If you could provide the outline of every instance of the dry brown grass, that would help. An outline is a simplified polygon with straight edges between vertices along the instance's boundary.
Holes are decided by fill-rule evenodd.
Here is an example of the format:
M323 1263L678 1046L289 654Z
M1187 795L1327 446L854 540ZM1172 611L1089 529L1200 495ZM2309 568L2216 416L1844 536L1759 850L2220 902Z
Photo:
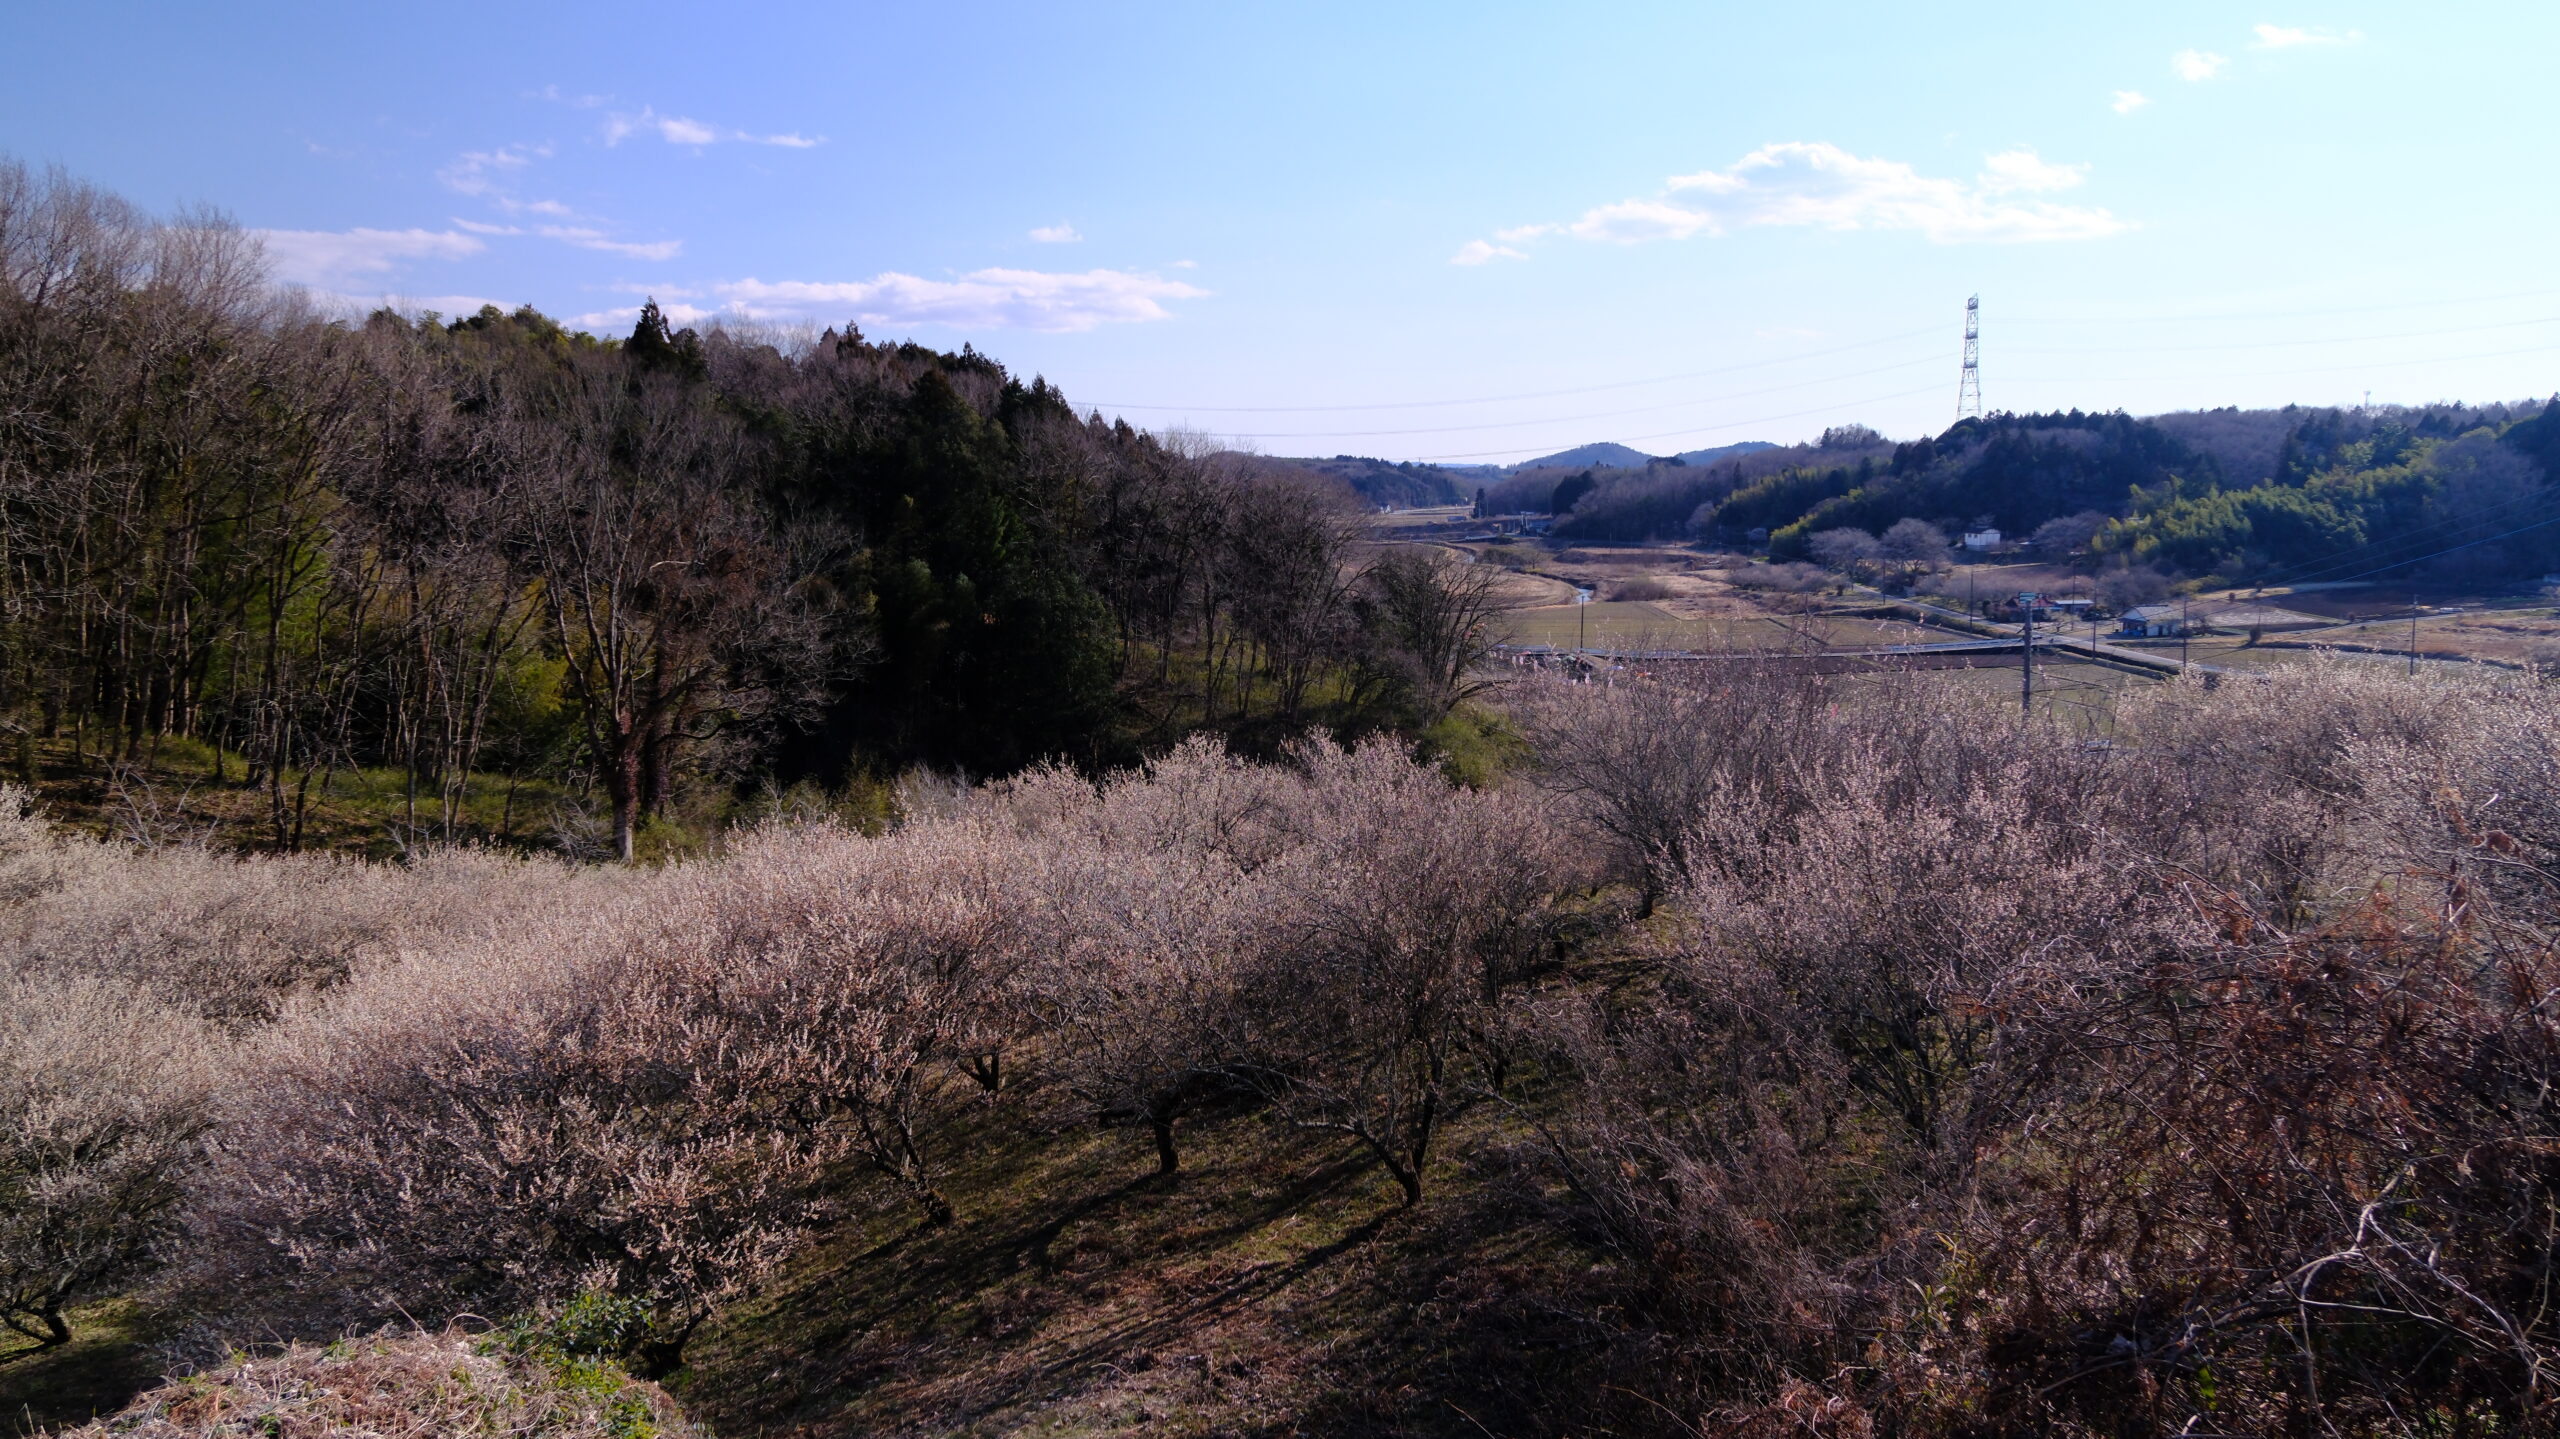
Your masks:
M265 1439L269 1436L306 1436L310 1439L415 1439L464 1434L552 1439L671 1439L696 1434L664 1392L595 1366L518 1359L458 1332L355 1339L322 1347L295 1345L254 1357L240 1355L147 1392L114 1417L54 1432L61 1439L114 1435L153 1439Z

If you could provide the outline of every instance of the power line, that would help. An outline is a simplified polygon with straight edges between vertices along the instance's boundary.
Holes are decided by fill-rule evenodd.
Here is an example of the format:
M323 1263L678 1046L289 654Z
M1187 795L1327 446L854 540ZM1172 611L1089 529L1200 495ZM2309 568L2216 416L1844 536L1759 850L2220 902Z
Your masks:
M2401 302L2377 305L2290 311L2224 311L2142 316L2012 317L2007 322L2018 324L2084 324L2155 323L2182 324L2200 320L2313 318L2333 315L2379 313L2545 298L2560 294L2560 290L2545 290L2442 300Z
M2180 353L2262 349L2376 342L2477 333L2560 323L2560 315L2439 330L2405 332L2383 335L2366 335L2198 345L2192 344L2105 347L2105 353ZM2021 346L2005 353L2049 355L2090 353L2086 347Z
M1608 416L1569 416L1459 428L1443 427L1391 431L1278 433L1233 436L1240 439L1315 440L1419 434L1453 433L1549 424L1571 424ZM2255 371L2225 378L2239 379L2280 377L2285 375L2336 373L2400 366L2447 363L2560 351L2560 344L2508 350L2367 365L2320 367L2278 371ZM1881 403L1926 391L1913 391L1871 400L1855 401L1704 429L1670 431L1655 435L1626 437L1631 440L1706 433L1816 414L1860 404ZM1688 403L1715 403L1897 370L1931 362L1922 360L1897 365L1724 397L1714 401L1685 402L1619 413L1640 413L1679 408ZM2024 384L2131 383L2175 377L2056 378L2050 377L2027 377L2010 382ZM1500 450L1448 455L1412 457L1419 460L1479 458L1492 455L1533 453L1539 447L1529 446Z
M2421 555L2394 561L2330 582L2341 584L2412 565L2560 523L2559 514L2532 523Z
M2516 349L2414 359L2269 371L2261 370L2205 378L2224 379L2272 378L2299 375L2342 373L2464 362L2477 360L2549 353L2560 350L2560 345L2540 345ZM2149 376L2024 377L2008 382L2027 384L2076 384L2147 383L2185 377L2170 375Z
M1943 395L1935 385L1892 394L1836 403L1787 414L1769 415L1719 425L1624 437L1620 443L1647 440L1706 435L1770 424L1784 420L1837 412L1842 410L1888 402L1934 392ZM1411 457L1418 461L1477 459L1510 454L1535 454L1537 447L1516 447L1502 450Z
M1322 431L1230 434L1227 438L1260 440L1331 439L1480 432L1553 424L1568 424L1721 403L1779 393L1944 362L1941 356L1933 356L1842 375L1833 375L1724 396L1698 398L1624 410L1460 426L1430 426L1425 428L1344 432Z
M2549 502L2549 497L2535 492L2464 516L2427 522L2384 542L2367 541L2345 552L2287 568L2258 581L2252 588L2297 586L2304 583L2339 582L2326 579L2341 570L2399 550L2427 545L2457 526L2466 527L2527 511ZM2407 566L2436 556L2429 553L2414 553L2384 560L2365 575Z
M1423 401L1293 406L1216 406L1096 402L1083 408L1117 411L1188 414L1322 414L1448 408L1593 394L1701 379L1846 354L1938 332L1934 326L1791 356L1677 374L1563 389ZM2031 346L2003 352L2044 355L2087 355L2214 352L2382 342L2484 332L2560 323L2560 315L2541 318L2435 330L2292 340L2193 345L2100 346ZM2255 372L2270 377L2432 364L2540 353L2554 347L2538 346L2514 350L2383 363ZM2255 314L2240 318L2292 318L2310 315L2370 313L2560 294L2546 291L2465 301L2442 301L2333 310ZM2144 383L2167 376L2067 378L2022 377L2019 383ZM2009 323L2114 323L2104 320L2009 319ZM2182 322L2210 316L2141 317ZM1317 432L1346 434L1407 432Z
M1801 354L1673 375L1558 390L1444 400L1308 406L1227 406L1096 403L1092 408L1191 413L1323 413L1454 407L1564 397L1700 379L1857 351L1939 332L1934 325L1889 336Z

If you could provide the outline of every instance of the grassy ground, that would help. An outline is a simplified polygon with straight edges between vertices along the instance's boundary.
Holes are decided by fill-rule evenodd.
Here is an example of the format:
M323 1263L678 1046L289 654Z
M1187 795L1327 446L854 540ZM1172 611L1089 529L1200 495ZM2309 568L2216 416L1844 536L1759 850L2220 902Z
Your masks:
M152 1347L163 1335L158 1319L132 1299L118 1299L79 1308L68 1315L74 1337L72 1343L50 1350L30 1350L16 1343L14 1334L0 1341L0 1435L28 1435L115 1412L135 1393L157 1381L160 1372Z
M848 1178L856 1210L836 1237L698 1335L669 1387L692 1417L724 1436L1171 1436L1473 1436L1552 1434L1593 1356L1585 1328L1540 1302L1594 1263L1540 1216L1550 1196L1524 1188L1503 1155L1530 1135L1489 1105L1474 1105L1450 1122L1419 1206L1399 1210L1393 1182L1337 1138L1282 1129L1251 1112L1184 1124L1184 1172L1172 1183L1155 1178L1144 1132L1025 1121L1021 1114L982 1111L941 1144L958 1221L922 1229L913 1208L863 1177ZM23 1434L113 1411L156 1379L149 1316L125 1300L82 1312L74 1345L0 1367L0 1433Z
M168 736L147 742L126 758L110 758L62 738L35 741L8 766L12 779L31 779L38 796L59 821L97 835L162 842L206 842L226 848L278 848L275 795L266 784L249 785L245 757L193 740ZM385 857L400 852L408 839L512 845L550 843L563 807L579 810L571 793L554 782L474 774L449 828L431 788L412 799L407 774L397 769L340 769L284 776L285 823L290 829L299 810L302 846Z
M904 1206L877 1208L700 1341L676 1389L690 1411L724 1435L1150 1436L1325 1434L1450 1435L1521 1432L1532 1405L1571 1365L1554 1323L1520 1301L1534 1274L1587 1267L1590 1257L1565 1251L1492 1159L1519 1138L1480 1108L1453 1124L1422 1205L1400 1212L1391 1182L1337 1140L1278 1130L1250 1114L1187 1127L1185 1171L1175 1184L1156 1180L1142 1135L1077 1128L1032 1134L992 1118L951 1148L965 1159L952 1187L962 1218L943 1230L919 1230Z
M2159 681L2105 665L2043 658L2035 668L2034 713L2094 739L2114 735L2113 701L2118 694ZM2020 667L2012 665L1927 671L1925 677L1935 683L1957 687L2021 708L2027 700Z

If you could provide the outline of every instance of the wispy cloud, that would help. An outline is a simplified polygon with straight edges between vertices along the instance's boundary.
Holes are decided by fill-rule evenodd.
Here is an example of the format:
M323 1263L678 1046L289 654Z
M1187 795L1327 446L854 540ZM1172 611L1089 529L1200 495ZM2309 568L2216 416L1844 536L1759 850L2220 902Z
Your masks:
M2227 55L2193 49L2177 52L2171 59L2171 70L2188 83L2199 83L2216 78L2229 63Z
M1047 244L1074 243L1082 241L1083 237L1072 224L1063 222L1057 225L1038 227L1029 231L1028 236L1033 242Z
M795 132L760 134L724 127L683 116L661 115L648 105L638 112L614 112L607 116L603 132L606 145L615 146L633 135L653 134L670 144L698 148L726 142L757 144L799 149L812 148L825 142L823 137L808 137Z
M2086 180L2087 166L2050 163L2022 147L1987 157L1982 171L1971 181L1925 176L1903 162L1857 156L1829 143L1790 142L1766 146L1727 168L1669 178L1662 193L1599 205L1571 222L1526 225L1498 231L1490 241L1472 241L1453 257L1453 263L1478 264L1523 253L1516 247L1551 234L1621 244L1720 236L1742 226L1801 226L1837 230L1915 230L1936 243L2089 240L2120 232L2127 225L2106 210L2019 196L2073 188Z
M621 255L629 258L654 262L668 261L681 253L682 241L673 239L648 242L632 242L618 240L601 231L589 227L539 226L535 232L543 237L580 248Z
M2116 90L2110 105L2114 112L2120 115L2128 115L2151 103L2149 97L2136 90Z
M1988 156L1976 183L1979 190L1989 194L2054 191L2076 187L2085 181L2090 167L2086 164L2061 164L2045 161L2032 150L2023 147Z
M475 196L488 196L500 189L500 177L526 168L539 158L547 158L552 152L551 146L544 144L501 146L491 150L466 152L436 172L440 182L455 192Z
M357 228L343 231L266 230L258 232L279 280L320 290L336 290L389 276L412 261L459 260L485 251L486 242L468 233L419 229L393 230Z
M2272 50L2312 46L2338 46L2361 41L2362 32L2350 30L2342 34L2322 28L2286 27L2262 23L2253 27L2255 48Z
M551 84L539 91L531 92L531 97L586 109L599 108L611 102L612 97L607 95L585 94L572 95L562 92L556 84Z
M520 227L492 224L456 217L449 222L459 229L476 235L493 236L512 236L524 233Z
M513 215L536 215L559 219L578 218L572 207L553 199L524 200L516 191L516 179L539 161L551 158L555 152L550 143L501 146L490 150L464 152L436 172L438 180L449 190L478 199L502 212Z
M1099 269L1069 274L993 267L942 281L889 271L868 280L839 282L741 280L712 287L726 300L731 313L754 319L843 319L874 325L938 325L964 329L1014 328L1048 332L1083 332L1108 324L1171 319L1165 302L1204 298L1208 291L1148 272Z

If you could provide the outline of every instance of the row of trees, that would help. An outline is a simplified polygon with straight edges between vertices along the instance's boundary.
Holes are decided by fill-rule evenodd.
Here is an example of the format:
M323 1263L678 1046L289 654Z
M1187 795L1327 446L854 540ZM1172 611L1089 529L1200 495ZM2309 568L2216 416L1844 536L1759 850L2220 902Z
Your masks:
M2180 683L2122 701L2127 747L2004 718L1921 675L1819 679L1738 673L1610 690L1534 681L1510 700L1539 760L1510 787L1463 790L1392 745L1306 747L1269 766L1200 743L1101 782L1059 768L913 805L890 834L805 825L745 835L722 860L650 872L447 854L410 867L124 849L0 822L0 999L0 1307L39 1340L60 1335L66 1306L174 1257L172 1298L240 1330L325 1339L354 1322L549 1309L583 1294L642 1368L674 1366L700 1324L855 1211L963 1226L977 1197L951 1183L953 1145L1000 1122L1051 1133L1062 1110L1133 1135L1129 1165L1177 1174L1188 1129L1217 1113L1338 1136L1409 1210L1463 1172L1494 1189L1402 1230L1412 1281L1512 1306L1522 1347L1477 1355L1515 1409L1469 1412L1507 1432L1752 1433L2407 1433L2412 1413L2449 1433L2533 1432L2551 1410L2553 1180L2560 776L2550 691L2325 670L2218 688ZM1435 1162L1461 1112L1498 1142ZM1532 1347L1559 1387L1543 1396L1513 1382Z
M974 1107L1042 1087L1097 1121L1147 1133L1160 1174L1179 1169L1178 1127L1204 1105L1252 1100L1291 1127L1341 1136L1419 1201L1439 1137L1519 986L1552 958L1556 895L1576 874L1531 796L1462 790L1394 744L1301 747L1286 765L1255 765L1197 739L1149 767L1095 783L1059 767L957 798L881 837L821 824L742 835L719 862L653 871L569 868L461 854L389 871L289 855L241 864L185 850L146 855L49 834L15 791L0 792L0 863L26 923L0 950L0 1318L43 1344L67 1339L66 1308L177 1252L201 1302L294 1331L393 1317L509 1313L593 1293L637 1309L636 1357L663 1371L703 1319L836 1222L847 1169L867 1169L932 1226L953 1220L951 1131ZM335 971L220 964L216 934L244 924L281 951L342 950ZM245 871L268 904L232 917L207 893L222 870ZM291 904L312 886L335 902Z
M671 331L652 304L624 342L571 333L531 309L417 323L385 311L356 327L316 315L267 285L256 239L210 214L156 221L76 179L0 165L0 716L29 775L39 746L66 746L72 769L147 763L171 736L214 746L217 781L260 788L272 844L299 844L312 790L351 766L399 769L411 834L456 834L474 772L575 776L602 794L617 849L688 783L820 780L920 763L1002 772L1051 755L1099 765L1209 726L1267 746L1319 719L1348 730L1431 723L1454 700L1449 656L1473 618L1445 569L1413 554L1372 565L1340 486L1080 417L1044 382L1020 383L990 359L830 332L812 342Z

